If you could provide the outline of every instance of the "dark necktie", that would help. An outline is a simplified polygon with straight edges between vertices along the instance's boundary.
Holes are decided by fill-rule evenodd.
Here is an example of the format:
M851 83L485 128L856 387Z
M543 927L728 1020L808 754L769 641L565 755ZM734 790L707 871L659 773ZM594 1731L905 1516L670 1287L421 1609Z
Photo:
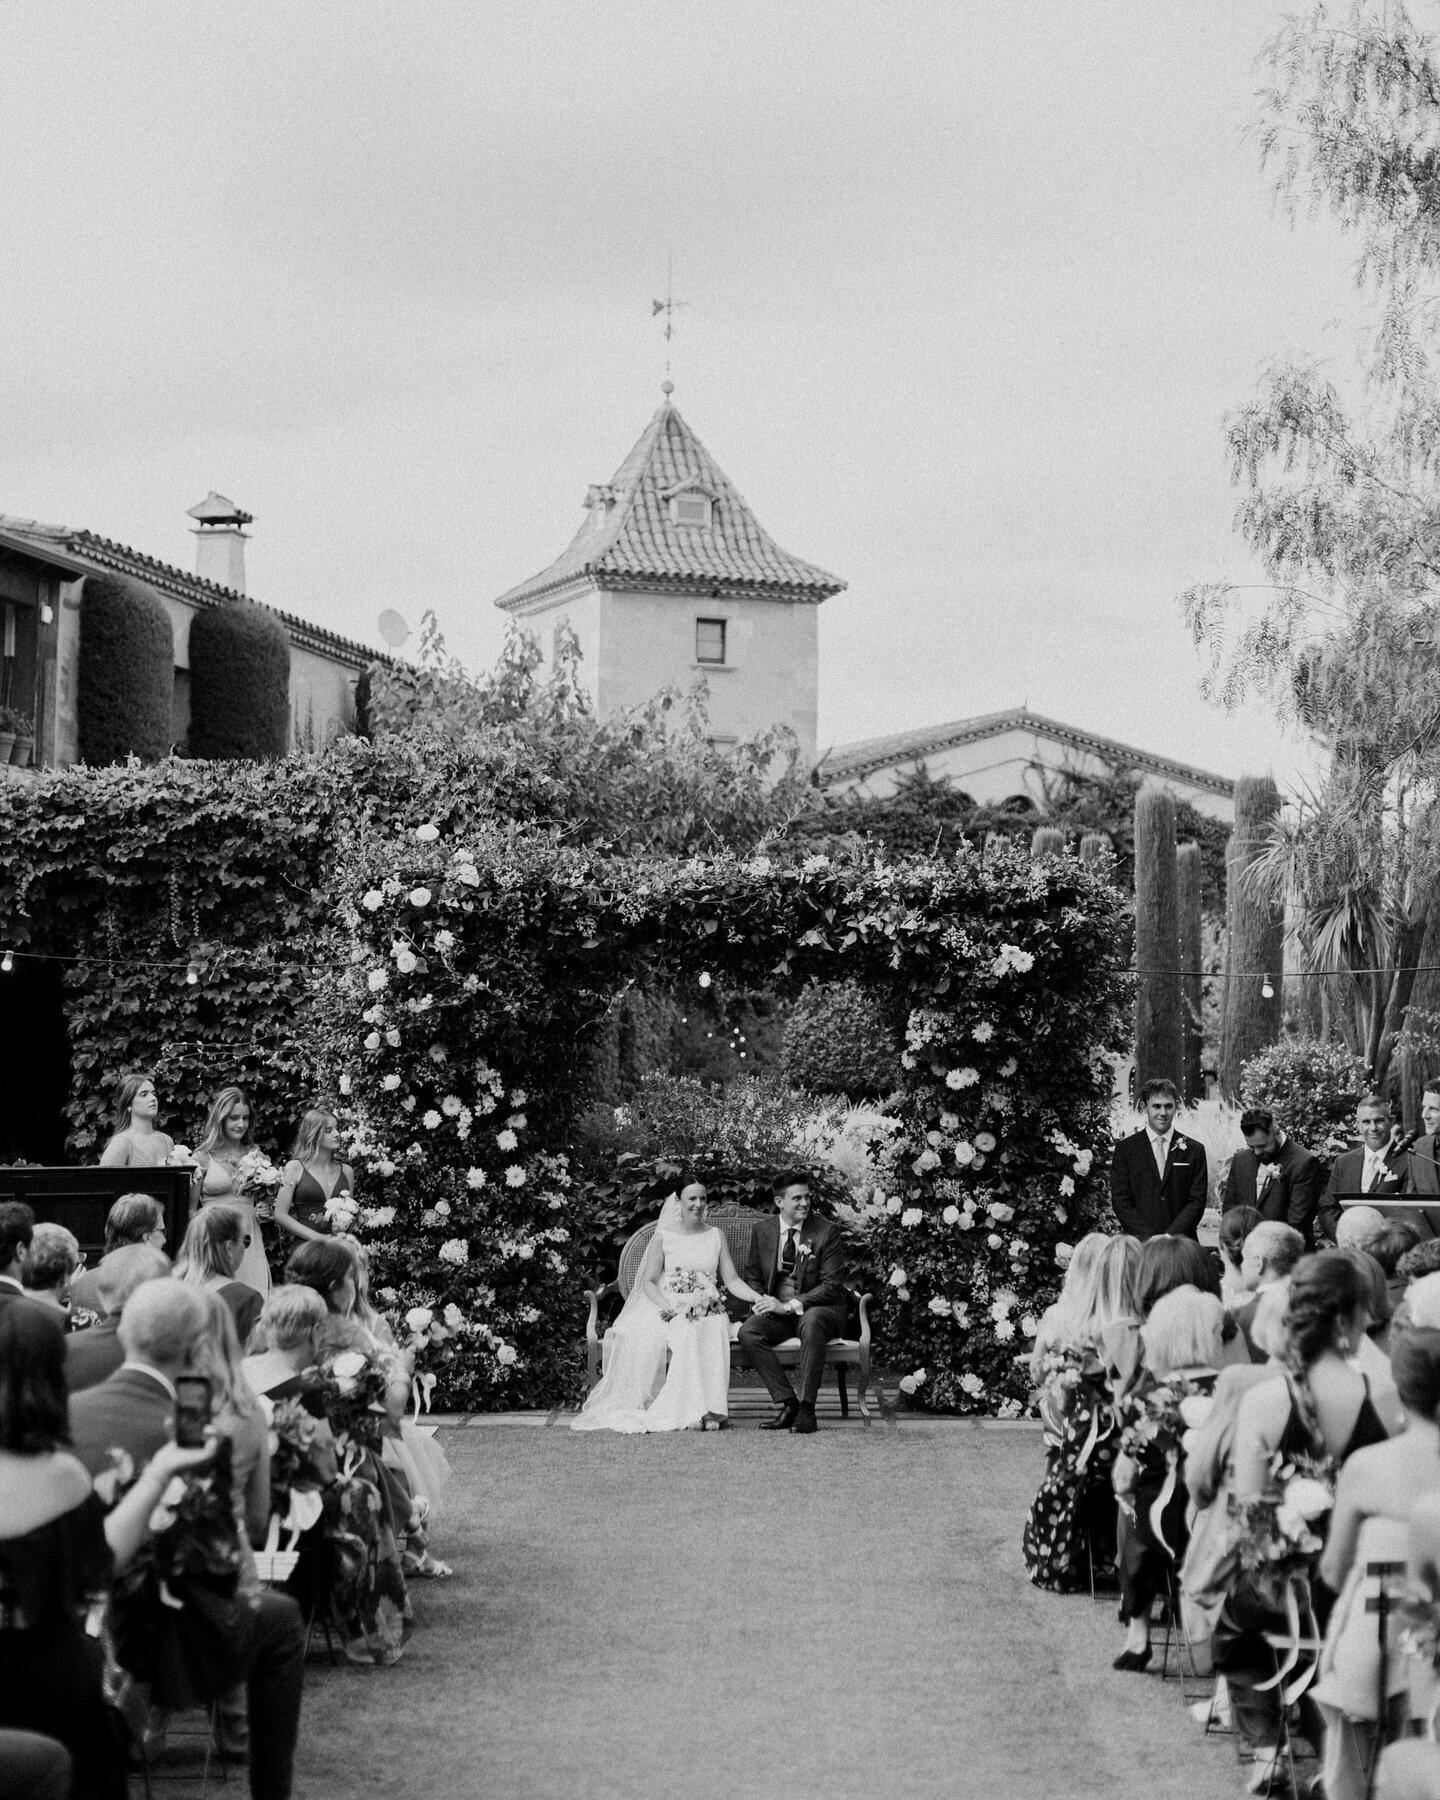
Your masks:
M780 1269L782 1274L786 1276L793 1276L796 1263L796 1234L794 1228L787 1228L780 1258Z

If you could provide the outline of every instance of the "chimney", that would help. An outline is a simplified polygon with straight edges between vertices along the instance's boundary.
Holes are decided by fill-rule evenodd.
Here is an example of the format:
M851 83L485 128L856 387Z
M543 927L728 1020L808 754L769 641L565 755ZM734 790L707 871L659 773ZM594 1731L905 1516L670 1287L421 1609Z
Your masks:
M196 576L242 594L246 592L244 548L247 536L242 527L254 521L252 516L243 511L227 498L211 490L202 501L188 510L188 516L198 521L193 530L197 539Z

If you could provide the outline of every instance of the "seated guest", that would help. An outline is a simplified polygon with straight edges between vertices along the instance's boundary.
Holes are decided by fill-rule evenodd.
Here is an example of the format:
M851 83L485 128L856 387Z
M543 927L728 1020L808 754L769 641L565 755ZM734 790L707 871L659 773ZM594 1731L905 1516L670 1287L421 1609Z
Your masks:
M159 1202L148 1194L130 1193L119 1197L110 1208L104 1227L104 1254L125 1246L142 1244L162 1252L166 1250L166 1231L163 1210ZM92 1311L104 1312L99 1302L97 1270L87 1270L78 1275L71 1283L72 1303Z
M1358 1249L1372 1254L1374 1248L1385 1236L1389 1223L1383 1213L1371 1206L1359 1205L1345 1209L1336 1226L1336 1248Z
M212 1449L184 1450L165 1440L143 1457L140 1479L107 1515L81 1462L69 1453L63 1333L52 1312L37 1306L0 1309L0 1618L0 1726L41 1732L65 1745L73 1761L76 1800L122 1800L127 1790L123 1755L105 1712L102 1647L81 1628L86 1605L106 1593L113 1570L125 1568L149 1534L151 1517L172 1477L211 1459Z
M1128 1404L1121 1409L1122 1433L1113 1480L1127 1529L1122 1528L1119 1567L1121 1590L1120 1620L1127 1627L1125 1645L1111 1666L1122 1671L1142 1671L1150 1662L1150 1616L1154 1599L1165 1590L1168 1575L1183 1555L1187 1540L1184 1458L1180 1443L1193 1408L1197 1425L1212 1396L1220 1364L1224 1312L1217 1295L1183 1285L1158 1298L1141 1330L1145 1374Z
M1185 1481L1195 1510L1180 1575L1183 1630L1192 1647L1209 1646L1227 1594L1237 1572L1240 1531L1232 1501L1234 1478L1234 1439L1241 1397L1251 1388L1281 1372L1288 1339L1285 1327L1289 1283L1287 1278L1272 1285L1260 1298L1251 1326L1252 1341L1267 1361L1237 1363L1220 1370L1209 1414L1186 1439ZM1224 1675L1220 1675L1211 1701L1201 1701L1190 1710L1198 1723L1207 1727L1213 1722L1228 1730L1232 1724Z
M388 1346L355 1315L361 1279L358 1262L350 1246L333 1238L309 1240L292 1253L286 1267L286 1281L312 1288L324 1299L328 1314L320 1348L326 1357L353 1348L384 1366L389 1376L386 1405L390 1417L396 1424L405 1413L410 1394L408 1373Z
M1389 1313L1392 1317L1408 1285L1407 1277L1400 1273L1399 1265L1403 1258L1423 1241L1421 1227L1413 1218L1387 1220L1385 1232L1369 1250L1386 1274L1389 1288Z
M1241 1505L1274 1497L1277 1491L1273 1468L1278 1456L1325 1457L1340 1465L1360 1448L1384 1442L1387 1432L1371 1400L1368 1383L1349 1358L1367 1326L1369 1287L1357 1266L1343 1252L1329 1251L1303 1257L1291 1274L1286 1318L1287 1370L1249 1389L1240 1401L1234 1444L1234 1496ZM1276 1596L1238 1572L1228 1592L1213 1638L1215 1667L1226 1676L1232 1711L1240 1737L1255 1755L1254 1791L1270 1783L1280 1766L1280 1704L1273 1684L1274 1660L1265 1633L1288 1633L1288 1615ZM1308 1692L1300 1700L1302 1725L1313 1743L1321 1743L1319 1712Z
M1431 1631L1440 1630L1440 1494L1432 1491L1419 1498L1411 1508L1408 1535L1408 1592L1417 1618L1427 1614ZM1377 1800L1434 1800L1440 1793L1440 1746L1428 1736L1389 1745L1382 1754L1376 1788ZM1440 1701L1436 1670L1429 1655L1417 1654L1410 1657L1410 1717L1430 1728ZM1440 1319L1440 1304L1431 1315Z
M0 1202L0 1311L16 1300L28 1298L23 1283L25 1268L28 1261L35 1225L34 1211L23 1202Z
M1372 1254L1347 1248L1339 1253L1349 1258L1361 1275L1366 1290L1367 1330L1353 1343L1350 1360L1353 1366L1368 1380L1371 1399L1388 1432L1392 1434L1404 1428L1404 1417L1386 1349L1390 1323L1389 1289L1383 1270Z
M64 1745L55 1740L30 1731L0 1729L0 1800L68 1800L72 1793L73 1762Z
M101 1167L126 1167L155 1168L166 1165L177 1150L173 1140L155 1126L160 1106L154 1081L148 1073L136 1072L121 1078L117 1092L114 1133L104 1147L100 1159Z
M1170 1079L1159 1078L1146 1081L1139 1096L1145 1112L1145 1125L1116 1143L1111 1162L1111 1202L1122 1231L1143 1241L1160 1232L1194 1239L1208 1199L1208 1167L1204 1144L1177 1131L1174 1122L1179 1103L1178 1089Z
M263 1305L263 1294L236 1277L251 1245L251 1228L246 1214L216 1201L203 1207L190 1221L175 1268L177 1278L198 1289L218 1292L231 1311L242 1347L246 1344Z
M201 1354L212 1314L203 1293L175 1278L146 1282L126 1302L119 1329L127 1361L102 1384L73 1396L71 1422L76 1455L94 1474L107 1467L116 1448L141 1461L173 1435L176 1377L189 1372L195 1355ZM298 1608L290 1598L268 1591L242 1592L240 1600L252 1629L245 1655L252 1800L289 1800L292 1791L294 1750L299 1727L305 1636Z
M1243 1336L1252 1362L1265 1361L1263 1353L1258 1353L1251 1338L1250 1330L1261 1295L1277 1282L1284 1280L1305 1252L1305 1240L1299 1231L1284 1223L1263 1221L1246 1240L1242 1257L1242 1278L1252 1291L1252 1299L1236 1312L1236 1321Z
M1440 1271L1440 1237L1428 1239L1423 1239L1412 1249L1403 1253L1396 1266L1396 1273L1409 1287L1425 1276Z
M1307 1246L1313 1241L1314 1222L1326 1177L1321 1161L1278 1126L1270 1109L1261 1107L1243 1111L1238 1125L1247 1146L1232 1157L1221 1196L1222 1213L1240 1205L1256 1207L1265 1219L1286 1223L1300 1233Z
M60 1315L62 1325L68 1330L77 1330L95 1322L95 1312L72 1307L71 1280L83 1263L78 1241L69 1230L58 1223L41 1222L36 1224L23 1278L23 1285L29 1298L52 1307Z
M1080 1240L1065 1271L1060 1296L1043 1316L1031 1358L1031 1377L1039 1390L1038 1407L1045 1435L1046 1471L1022 1532L1022 1550L1027 1576L1037 1586L1059 1592L1076 1591L1099 1570L1108 1576L1115 1559L1115 1505L1109 1477L1115 1450L1112 1410L1102 1341L1108 1326L1136 1316L1130 1283L1139 1246L1131 1239L1094 1232Z
M1255 1226L1262 1222L1262 1216L1254 1206L1236 1205L1224 1212L1220 1220L1218 1242L1222 1268L1220 1297L1228 1312L1236 1312L1253 1296L1240 1271L1244 1242Z
M1323 1777L1326 1800L1366 1800L1368 1770L1379 1729L1382 1742L1403 1727L1408 1673L1400 1642L1403 1621L1399 1609L1390 1617L1386 1720L1377 1721L1380 1652L1375 1613L1366 1609L1380 1589L1366 1569L1377 1563L1405 1563L1413 1503L1440 1489L1440 1331L1399 1325L1392 1338L1392 1366L1406 1421L1402 1432L1388 1441L1357 1450L1340 1471L1327 1543L1318 1567L1322 1580L1340 1595L1330 1618L1314 1691L1327 1725Z
M1341 1202L1357 1200L1359 1196L1376 1196L1371 1204L1379 1208L1384 1198L1398 1198L1407 1186L1409 1157L1403 1152L1396 1154L1389 1101L1381 1094L1373 1092L1362 1097L1356 1111L1356 1132L1360 1140L1359 1146L1341 1153L1335 1160L1317 1212L1316 1239L1339 1243L1338 1228L1344 1212L1352 1209Z
M265 1299L255 1337L266 1347L243 1358L242 1372L252 1392L276 1402L301 1396L308 1388L303 1373L318 1364L329 1315L325 1301L317 1291L307 1286L287 1284L274 1287Z
M96 1271L100 1318L95 1324L69 1335L66 1341L66 1383L71 1393L96 1385L120 1367L125 1356L117 1333L122 1309L132 1293L145 1282L170 1275L170 1263L164 1253L145 1244L131 1244L108 1252Z

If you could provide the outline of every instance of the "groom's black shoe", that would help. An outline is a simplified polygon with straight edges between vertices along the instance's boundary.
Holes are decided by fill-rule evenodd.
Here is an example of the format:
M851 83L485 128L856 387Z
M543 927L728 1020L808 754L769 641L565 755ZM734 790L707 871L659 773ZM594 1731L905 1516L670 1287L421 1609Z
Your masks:
M773 1431L788 1430L795 1425L797 1417L801 1409L798 1401L793 1398L784 1401L775 1415L761 1423L760 1429Z
M809 1404L801 1402L798 1409L798 1413L793 1428L796 1434L810 1434L816 1432L818 1427L813 1403Z

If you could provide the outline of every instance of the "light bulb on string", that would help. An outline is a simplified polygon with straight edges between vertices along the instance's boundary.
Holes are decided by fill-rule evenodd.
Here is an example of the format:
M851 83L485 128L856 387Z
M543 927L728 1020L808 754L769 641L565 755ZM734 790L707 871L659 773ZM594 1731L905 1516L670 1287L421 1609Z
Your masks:
M705 971L700 973L698 980L698 985L703 989L708 989L712 984L712 978L709 972Z
M14 959L11 950L7 948L0 959L0 971L7 973L12 972L14 967Z
M1274 988L1268 973L1263 976L1261 992L1262 997L1268 1000L1274 997Z
M185 978L187 984L192 986L200 984L200 970L198 962L192 960L187 967Z

